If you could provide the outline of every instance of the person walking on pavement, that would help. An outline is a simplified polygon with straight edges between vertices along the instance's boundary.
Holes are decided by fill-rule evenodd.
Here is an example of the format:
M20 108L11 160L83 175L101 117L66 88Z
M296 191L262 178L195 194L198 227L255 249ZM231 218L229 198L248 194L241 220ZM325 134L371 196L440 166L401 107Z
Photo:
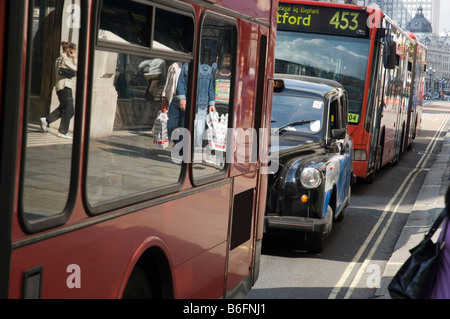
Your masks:
M40 126L43 132L46 132L49 124L61 118L61 120L57 135L59 137L67 139L72 139L72 137L68 135L68 132L70 121L74 114L74 107L73 90L75 89L76 83L77 60L76 55L77 46L75 44L63 41L61 42L62 52L55 62L56 76L56 83L55 88L60 104L56 109L45 117L40 117Z
M445 201L446 217L442 223L443 229L439 237L438 242L444 245L440 257L439 263L437 268L436 273L435 281L431 289L431 292L429 298L432 299L450 299L450 244L449 240L450 238L450 227L445 227L446 223L450 222L450 187L448 187L445 197Z

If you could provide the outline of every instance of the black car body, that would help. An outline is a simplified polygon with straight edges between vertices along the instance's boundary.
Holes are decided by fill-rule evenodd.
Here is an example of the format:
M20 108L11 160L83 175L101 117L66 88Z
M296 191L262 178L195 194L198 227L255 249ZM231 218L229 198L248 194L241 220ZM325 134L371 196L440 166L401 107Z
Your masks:
M270 175L265 221L265 230L276 229L290 229L304 232L309 251L321 252L323 236L329 234L334 220L342 220L344 208L350 203L351 184L354 180L352 161L353 161L353 142L348 132L347 93L339 83L333 81L308 77L277 74L274 80L274 92L272 108L272 117L270 157L272 161L278 161L278 169Z

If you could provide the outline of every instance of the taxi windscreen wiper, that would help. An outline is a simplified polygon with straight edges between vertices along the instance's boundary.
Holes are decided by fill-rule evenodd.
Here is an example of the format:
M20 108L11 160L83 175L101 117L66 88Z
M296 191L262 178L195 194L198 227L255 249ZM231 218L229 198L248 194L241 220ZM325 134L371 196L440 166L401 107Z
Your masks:
M275 130L275 132L278 132L285 129L286 127L307 124L308 124L315 120L305 120L301 121L296 121L288 123L282 126Z

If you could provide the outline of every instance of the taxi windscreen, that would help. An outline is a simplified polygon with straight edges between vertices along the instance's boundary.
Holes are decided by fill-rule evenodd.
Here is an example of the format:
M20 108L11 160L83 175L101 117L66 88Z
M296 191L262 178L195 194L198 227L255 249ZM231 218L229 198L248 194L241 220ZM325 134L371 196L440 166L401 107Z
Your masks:
M322 129L323 114L324 110L324 105L322 100L292 95L274 94L272 106L271 129L280 132L297 132L311 134L315 134Z

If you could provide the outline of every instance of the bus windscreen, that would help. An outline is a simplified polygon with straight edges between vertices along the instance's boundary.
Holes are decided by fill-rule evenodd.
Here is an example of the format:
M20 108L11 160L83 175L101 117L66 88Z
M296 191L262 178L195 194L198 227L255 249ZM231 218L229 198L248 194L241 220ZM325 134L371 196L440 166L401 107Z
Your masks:
M363 98L370 44L369 39L334 35L318 34L312 34L301 32L277 31L277 35L275 61L275 73L312 76L334 80L342 84L348 93L349 101L348 110L349 124L358 124L360 120Z

